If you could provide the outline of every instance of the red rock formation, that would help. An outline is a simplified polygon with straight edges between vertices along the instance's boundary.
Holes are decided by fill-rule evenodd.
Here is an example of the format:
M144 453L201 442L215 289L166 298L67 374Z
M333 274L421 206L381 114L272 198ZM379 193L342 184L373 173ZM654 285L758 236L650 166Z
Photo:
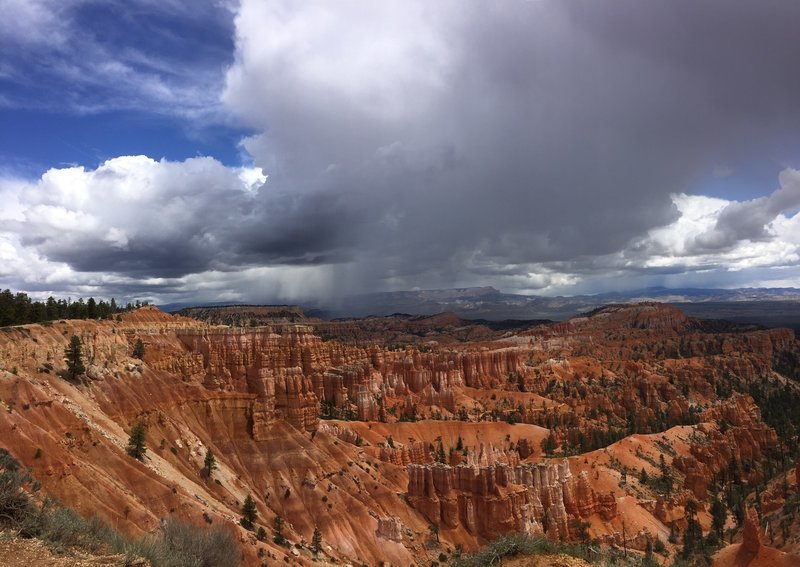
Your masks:
M760 525L756 511L751 508L747 508L743 532L743 536L742 546L749 552L756 554L761 550L762 546Z
M776 432L761 422L759 410L749 395L738 395L701 415L703 421L716 421L723 419L734 425L723 434L717 428L701 426L698 430L705 434L704 442L690 445L690 455L678 455L673 461L673 466L685 474L684 486L693 492L696 497L703 500L707 498L709 486L716 474L729 468L732 462L740 463L744 460L753 461L760 460L764 450L775 447L777 443Z
M376 537L396 542L401 542L403 538L403 525L399 518L395 516L380 518L378 520L378 527L376 531Z
M427 464L435 462L426 442L415 442L408 445L398 446L393 447L385 446L381 447L379 457L382 461L391 463L400 466L406 466L410 464Z
M311 380L303 371L312 372L321 358L320 339L309 334L308 329L298 326L283 335L274 334L268 327L254 330L220 329L178 332L178 338L193 352L202 355L206 371L205 384L209 389L255 394L252 410L252 434L256 440L276 416L281 416L298 429L310 431L316 429L319 417L318 399Z
M440 523L452 529L462 525L471 533L490 539L508 531L522 531L528 533L546 532L556 538L568 538L570 534L569 518L587 518L597 513L607 521L616 516L616 499L611 495L597 495L589 485L585 471L576 478L570 472L567 460L556 464L517 465L495 464L481 467L463 464L455 467L439 464L409 466L408 502L432 523Z
M517 443L516 449L521 459L525 459L534 453L534 449L532 443L526 438L521 438Z

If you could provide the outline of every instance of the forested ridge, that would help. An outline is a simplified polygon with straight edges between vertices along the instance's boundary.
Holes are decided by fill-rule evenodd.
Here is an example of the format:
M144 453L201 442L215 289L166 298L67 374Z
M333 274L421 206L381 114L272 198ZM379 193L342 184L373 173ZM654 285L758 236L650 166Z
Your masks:
M106 319L116 314L139 307L143 304L138 300L134 303L128 303L123 306L117 304L115 297L107 301L102 299L98 301L91 297L85 300L81 298L75 301L69 299L57 299L51 296L44 301L33 300L24 292L13 293L9 288L0 292L0 327L50 321L61 319Z

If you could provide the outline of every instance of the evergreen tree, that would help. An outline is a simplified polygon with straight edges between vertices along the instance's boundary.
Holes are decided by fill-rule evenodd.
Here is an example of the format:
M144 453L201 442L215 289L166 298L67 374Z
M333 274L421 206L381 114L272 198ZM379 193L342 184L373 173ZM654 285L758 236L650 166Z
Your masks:
M97 317L98 312L96 300L91 296L86 303L86 314L87 318L92 319L98 318Z
M319 529L316 525L313 533L311 545L311 549L314 554L318 554L322 548L322 536Z
M666 547L662 540L661 539L657 537L653 546L654 552L662 554L666 551Z
M281 545L285 545L287 541L283 533L284 519L279 515L275 517L274 524L274 536L273 540L276 544Z
M206 478L210 478L213 470L217 468L216 459L211 449L207 449L204 461L204 470Z
M438 523L431 523L429 526L429 531L431 535L436 541L437 542L439 542L439 537L440 527Z
M127 451L130 456L141 461L143 460L146 452L146 439L147 425L141 420L138 424L133 427L128 442Z
M446 460L446 456L444 448L442 443L440 439L438 444L437 455L437 462L445 464Z
M77 335L73 335L68 346L67 347L64 352L67 364L67 373L70 379L75 380L77 377L85 372L85 367L82 360L82 344L80 339Z
M727 510L724 502L715 497L712 503L710 511L712 516L712 529L716 532L719 539L722 540L724 526L727 519Z
M548 436L541 441L541 447L546 456L550 456L553 454L557 446L557 441L554 432L551 430Z
M242 517L240 521L241 525L248 530L252 530L258 515L256 504L254 500L250 494L248 494L243 504L242 511Z
M141 339L137 339L136 343L135 343L132 355L133 357L141 360L144 356L145 348L144 344Z
M660 461L659 466L661 471L660 484L664 491L667 495L671 493L673 485L673 481L672 474L668 465L667 465L663 454L660 454Z
M110 304L102 300L97 301L90 297L86 302L81 298L75 302L63 299L56 300L52 295L45 301L32 301L28 295L21 292L14 294L8 289L0 291L0 327L11 325L16 325L49 321L70 318L76 319L87 318L106 318L110 315L120 311L113 297Z
M58 318L59 314L58 305L55 299L51 296L49 296L46 302L45 315L45 320L53 320Z
M700 546L701 548L703 543L702 534L702 529L697 519L697 503L693 500L689 500L686 505L685 509L687 520L687 526L683 538L683 545L682 554L684 558L688 558L697 551Z

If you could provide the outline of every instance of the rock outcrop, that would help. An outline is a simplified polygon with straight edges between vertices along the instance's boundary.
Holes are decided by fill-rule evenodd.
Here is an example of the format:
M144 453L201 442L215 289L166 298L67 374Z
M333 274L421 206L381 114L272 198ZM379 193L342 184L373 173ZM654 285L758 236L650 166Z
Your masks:
M401 542L403 538L403 525L399 518L395 516L383 517L378 519L378 527L376 531L376 537L396 542Z
M756 554L761 550L762 546L760 525L756 511L749 507L746 512L745 520L742 534L742 547L751 553Z
M204 384L210 389L253 394L254 398L252 409L252 435L257 441L267 426L277 417L283 418L298 429L311 431L317 428L319 417L319 402L310 377L304 372L304 368L313 371L315 362L319 357L320 338L311 335L305 327L297 326L282 335L275 334L268 328L253 330L218 328L196 331L183 331L176 334L191 352L202 355L205 372Z
M613 495L598 495L590 486L585 472L576 477L572 475L567 460L558 463L509 465L500 463L486 466L463 464L454 467L438 463L430 465L410 465L408 469L409 481L407 498L412 507L419 511L432 523L455 529L462 525L470 533L489 539L510 531L518 531L531 534L544 532L553 537L564 539L569 538L571 533L570 519L588 518L596 513L607 521L616 516L616 501Z
M385 446L381 447L379 457L382 461L394 464L400 466L406 466L410 464L426 464L433 463L434 459L426 443L420 442L413 443L394 447Z

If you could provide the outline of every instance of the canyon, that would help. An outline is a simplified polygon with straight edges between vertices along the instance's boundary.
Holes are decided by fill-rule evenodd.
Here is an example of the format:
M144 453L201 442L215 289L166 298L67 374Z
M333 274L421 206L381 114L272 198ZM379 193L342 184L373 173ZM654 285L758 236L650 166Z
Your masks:
M800 345L791 330L696 320L667 304L610 305L562 322L504 327L465 321L450 313L412 320L396 318L333 322L307 319L295 308L259 312L259 320L225 312L232 327L143 307L107 321L65 320L0 329L0 443L41 482L43 490L88 517L95 513L128 536L156 531L162 518L172 515L199 525L222 524L235 531L246 564L421 565L477 549L505 533L520 532L566 541L595 541L602 546L642 553L657 540L673 559L688 524L687 504L694 503L704 534L712 529L711 501L735 486L766 486L762 496L747 491L726 516L727 542L719 557L770 556L791 565L800 549L800 524L787 507L797 500L796 433L776 411L777 401L800 399ZM248 494L257 502L257 524L272 534L276 518L281 517L289 548L239 526L242 505ZM86 371L76 382L64 378L64 350L73 335L81 340ZM780 540L765 542L755 508L791 519ZM136 424L145 424L147 452L141 462L126 454L127 439ZM206 451L212 450L218 465L210 476L203 473ZM309 549L315 528L322 534L322 552L316 556ZM137 340L145 346L142 358L132 357Z

